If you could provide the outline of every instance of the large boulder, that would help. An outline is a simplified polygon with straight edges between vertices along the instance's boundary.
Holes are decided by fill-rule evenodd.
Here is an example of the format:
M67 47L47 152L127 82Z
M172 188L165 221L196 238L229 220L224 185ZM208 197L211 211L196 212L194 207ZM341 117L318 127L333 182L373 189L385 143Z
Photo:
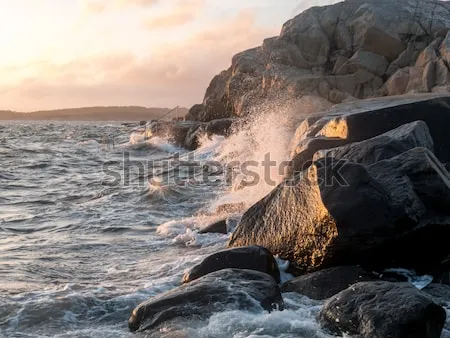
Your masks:
M304 158L300 163L309 160L314 152L320 150L366 140L390 131L405 124L420 120L426 123L433 141L435 154L439 160L445 163L450 161L450 143L446 130L442 125L450 125L450 96L437 97L433 94L420 96L411 96L396 98L380 98L363 101L357 104L345 104L339 105L329 111L327 115L322 115L317 119L305 124L300 125L292 148L297 149L294 153ZM399 137L388 134L389 139ZM303 150L307 156L299 155ZM309 141L315 147L309 147ZM311 139L318 139L312 142ZM298 146L294 145L298 142Z
M205 95L199 119L204 121L233 115L240 116L247 114L262 101L278 99L283 101L311 95L319 96L332 103L338 103L378 96L403 94L409 92L427 92L434 89L434 82L438 83L439 90L449 91L446 86L450 81L441 76L437 76L437 63L440 58L449 65L450 38L447 32L450 28L450 4L444 1L374 0L349 0L329 6L310 8L285 23L279 36L265 39L261 46L240 53L233 57L231 67L214 78Z
M336 161L331 158L322 158L316 161L300 175L281 184L268 195L249 209L243 216L229 243L230 246L261 245L283 258L292 261L300 271L309 272L332 266L357 264L374 270L392 266L403 266L425 271L442 260L450 251L444 240L450 235L450 222L448 208L450 201L450 185L449 175L433 154L427 148L415 148L392 158L368 166L343 160ZM419 253L415 248L420 247L424 249Z
M429 129L425 122L421 121L416 121L411 123L403 125L395 129L375 137L360 142L349 144L339 147L318 151L315 155L316 159L323 157L331 157L335 159L343 159L358 163L367 164L372 164L383 160L392 158L414 148L423 147L433 151L433 141L430 134Z
M231 268L255 270L265 273L271 276L279 283L280 281L280 272L277 264L272 254L265 248L257 246L249 246L220 251L207 257L199 264L195 266L183 276L183 283L189 283L203 276L216 271Z
M367 281L373 281L379 279L376 275L356 266L339 266L307 274L286 282L281 287L282 292L295 292L316 300L324 300L348 288L349 286L358 282Z
M363 282L354 285L334 296L326 301L319 315L319 320L323 326L332 332L338 334L356 335L363 338L409 337L414 338L440 338L446 318L445 310L424 293L418 290L409 284L403 283L375 282Z
M136 307L133 311L128 323L130 331L143 331L157 328L162 324L166 325L178 318L206 319L214 313L226 310L230 311L235 310L270 311L274 309L283 309L284 305L277 282L269 275L258 271L234 269L228 269L211 273L199 279L168 292L152 298Z

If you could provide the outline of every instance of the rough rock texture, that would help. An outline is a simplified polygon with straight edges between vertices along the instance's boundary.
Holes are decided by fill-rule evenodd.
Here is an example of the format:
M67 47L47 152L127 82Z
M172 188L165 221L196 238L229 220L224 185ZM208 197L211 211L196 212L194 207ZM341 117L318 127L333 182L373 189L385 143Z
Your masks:
M430 134L429 129L425 122L421 121L418 121L403 125L395 129L370 139L356 143L349 144L340 147L318 151L313 158L318 159L324 157L331 157L335 159L343 159L367 165L375 163L383 160L392 158L404 152L417 147L423 147L433 151L433 141Z
M450 161L450 143L445 126L450 125L450 97L432 97L420 95L416 97L394 98L380 98L364 101L360 101L360 105L355 103L351 105L344 104L337 106L326 115L310 117L303 122L298 128L291 145L293 161L293 166L295 171L306 169L311 161L314 153L322 149L329 149L351 143L364 141L385 133L389 133L379 139L367 141L354 148L354 150L363 149L367 146L373 147L377 144L382 147L383 140L391 139L390 146L395 146L397 154L401 149L410 149L412 145L423 146L430 149L430 140L418 141L408 141L409 137L416 138L418 133L424 134L424 126L415 126L416 132L405 129L402 125L420 120L426 123L433 141L435 153L439 160L445 163ZM387 146L382 152L392 152ZM390 130L400 127L398 131L390 132ZM398 147L401 142L402 146Z
M152 298L136 307L132 313L129 322L130 331L141 331L153 329L172 320L179 318L207 318L215 312L227 310L262 310L283 309L284 305L277 282L270 276L257 271L234 269L228 269L211 273L197 280L160 295Z
M308 272L333 266L354 264L373 269L394 266L402 266L427 271L449 254L450 248L444 243L450 234L450 225L448 205L450 205L450 185L449 175L433 154L427 148L415 148L390 159L381 161L368 166L343 160L334 162L332 158L322 158L316 161L302 174L281 184L268 195L249 209L243 216L230 241L229 246L260 245L266 247L273 253L296 264L301 271ZM417 247L423 248L419 255Z
M383 338L391 337L396 338L406 337L415 338L440 338L446 318L445 310L424 293L405 283L373 282L363 282L352 286L326 301L319 315L319 320L323 326L334 333L341 334L358 335L358 337Z
M221 220L207 226L203 229L199 231L199 234L215 233L226 234L228 233L227 224L226 218L225 220Z
M183 145L186 148L192 150L196 149L200 144L201 138L205 136L210 137L213 135L229 136L232 130L232 126L235 120L236 119L230 118L224 118L220 119L212 120L207 123L195 124L189 129L184 140Z
M183 283L188 283L212 272L229 268L246 269L259 271L267 274L271 276L279 283L280 281L280 272L277 264L272 254L265 248L257 246L252 246L248 247L243 247L226 250L215 253L207 257L199 264L195 266L183 276Z
M299 98L305 95L316 95L334 103L377 96L403 94L409 92L426 92L447 89L443 85L449 83L447 75L450 62L450 3L441 1L397 0L350 0L329 6L311 8L285 23L279 36L264 40L262 46L242 52L233 57L231 67L214 78L206 92L202 106L194 106L188 116L193 119L203 121L225 117L245 115L255 104L280 98Z
M341 266L315 272L298 277L283 284L281 288L282 292L296 292L316 300L324 300L348 288L349 286L358 282L367 281L373 281L378 279L377 276L359 267L353 266Z

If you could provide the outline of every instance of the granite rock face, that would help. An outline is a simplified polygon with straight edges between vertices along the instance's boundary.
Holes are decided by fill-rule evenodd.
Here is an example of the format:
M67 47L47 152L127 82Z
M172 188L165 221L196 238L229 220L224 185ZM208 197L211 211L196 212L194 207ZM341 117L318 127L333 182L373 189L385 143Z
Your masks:
M285 23L279 36L264 40L262 46L242 52L233 57L231 67L214 77L205 95L203 103L192 108L187 118L203 121L226 117L246 115L255 104L280 98L300 98L305 95L314 95L322 97L332 103L338 103L379 96L421 92L448 91L450 56L450 3L442 1L382 0L349 0L335 5L311 8Z

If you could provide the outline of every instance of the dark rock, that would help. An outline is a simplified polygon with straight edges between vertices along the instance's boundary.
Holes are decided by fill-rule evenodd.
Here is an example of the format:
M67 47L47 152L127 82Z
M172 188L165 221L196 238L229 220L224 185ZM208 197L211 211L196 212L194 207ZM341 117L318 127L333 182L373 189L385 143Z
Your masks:
M156 328L160 325L181 317L185 318L206 319L214 313L226 310L252 310L257 311L278 309L282 310L284 306L278 285L272 277L264 273L250 270L232 269L228 269L214 272L192 282L181 286L173 290L150 299L134 309L128 323L131 331L143 331Z
M296 147L296 154L292 160L292 164L293 172L296 173L301 172L308 168L312 164L313 156L317 151L325 149L335 148L348 143L348 141L344 139L338 138L332 138L318 137L316 138L308 138L306 139Z
M145 121L140 121L139 124L141 126L143 126L147 124L147 122Z
M198 121L202 118L201 117L203 110L203 104L195 104L190 108L188 113L186 114L185 119L188 120Z
M327 150L319 151L315 158L327 157L331 157L335 159L343 159L362 164L372 164L383 160L392 158L416 147L423 147L433 151L433 141L430 135L429 129L425 122L421 121L417 121L403 125L395 129L370 139Z
M154 136L166 138L170 140L175 144L180 146L184 146L186 138L189 132L193 128L197 128L201 123L190 121L157 121L151 123L147 128L147 132L150 137L154 137Z
M280 272L277 264L272 254L265 248L257 246L252 246L248 247L242 247L221 251L213 254L207 257L199 264L195 266L183 276L183 283L188 283L212 272L224 269L234 268L241 269L246 269L258 271L265 273L271 276L279 283L280 281Z
M236 119L228 118L213 120L207 123L202 123L193 125L188 131L184 143L184 147L190 150L196 150L200 145L200 139L206 135L210 137L213 135L230 136L232 129L232 125L235 120Z
M231 134L232 124L237 120L233 118L222 118L224 119L219 119L213 120L206 124L205 130L209 136L213 135L217 135L228 136Z
M439 338L441 334L446 318L445 310L424 293L418 290L409 284L403 283L375 282L362 282L354 285L334 296L325 302L324 306L319 315L320 323L327 329L336 334L358 335L358 337L377 338L396 337L425 338Z
M209 225L203 229L199 231L199 234L215 233L226 234L228 233L226 220L221 220L217 222Z
M298 277L283 284L281 288L282 292L296 292L316 300L324 300L348 288L349 286L358 282L367 281L373 281L378 279L377 276L359 267L353 266L341 266L315 272Z
M367 166L347 161L334 161L330 158L319 159L301 175L281 184L268 195L249 209L243 216L230 241L229 246L261 245L293 263L303 272L310 272L325 268L342 265L359 265L370 270L381 270L385 268L400 266L427 273L450 253L450 248L445 241L450 237L450 223L448 206L450 202L450 187L448 174L430 151L424 148L415 148L396 157Z
M360 104L346 105L340 105L330 111L328 116L322 117L314 123L305 131L302 124L299 128L307 139L301 141L300 145L309 143L308 138L318 138L317 143L322 144L323 149L334 147L335 139L341 139L339 146L356 142L364 141L388 132L405 124L420 120L426 123L434 143L435 153L439 160L445 163L450 161L450 142L446 130L442 125L450 125L450 96L434 98L425 97L409 98L392 100L391 98L386 98L370 100ZM305 154L309 155L314 150L318 151L320 147L316 146ZM392 140L398 139L398 135L386 135ZM323 138L330 139L328 142ZM400 131L405 131L402 127Z

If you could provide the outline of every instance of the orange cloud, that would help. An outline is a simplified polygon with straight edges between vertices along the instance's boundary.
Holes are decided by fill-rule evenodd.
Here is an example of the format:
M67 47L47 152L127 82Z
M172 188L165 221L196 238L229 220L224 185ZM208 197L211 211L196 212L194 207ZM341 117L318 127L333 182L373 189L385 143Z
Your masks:
M205 0L179 0L174 6L171 11L162 15L152 17L145 20L144 24L146 28L151 30L169 28L178 26L186 24L194 20L202 11L205 4Z
M101 13L108 9L118 9L129 6L143 6L152 5L156 4L159 0L80 0L81 6L84 12L91 13Z
M64 64L39 63L35 65L34 75L24 79L18 84L0 87L0 109L28 110L62 108L78 106L109 105L173 106L178 105L188 106L202 101L205 90L213 76L230 65L232 56L241 51L261 44L264 38L275 34L278 29L258 26L253 14L248 11L242 11L233 17L208 25L206 29L193 35L180 44L167 44L155 47L150 58L138 58L129 53L113 53L75 60Z

